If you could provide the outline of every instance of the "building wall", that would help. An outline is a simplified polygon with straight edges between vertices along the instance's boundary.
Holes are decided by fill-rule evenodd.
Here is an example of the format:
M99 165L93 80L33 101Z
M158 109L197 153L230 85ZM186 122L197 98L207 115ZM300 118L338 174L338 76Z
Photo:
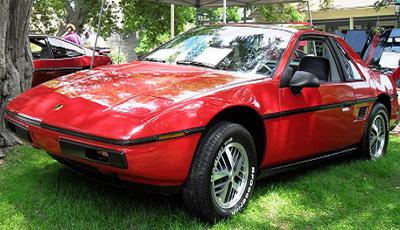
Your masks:
M315 27L325 31L332 32L337 30L360 29L371 29L372 27L379 26L390 28L397 27L397 22L398 18L395 14L394 7L382 8L377 12L372 6L365 6L367 7L339 8L341 9L320 10L313 11L313 20Z

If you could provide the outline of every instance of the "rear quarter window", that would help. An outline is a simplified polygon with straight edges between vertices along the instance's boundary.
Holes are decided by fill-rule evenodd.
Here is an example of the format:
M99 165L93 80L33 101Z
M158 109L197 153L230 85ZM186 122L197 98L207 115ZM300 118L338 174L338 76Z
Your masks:
M336 41L337 46L339 51L338 54L341 59L342 59L343 63L343 68L345 73L345 77L347 81L357 81L364 80L363 76L362 75L359 70L354 61L339 43Z

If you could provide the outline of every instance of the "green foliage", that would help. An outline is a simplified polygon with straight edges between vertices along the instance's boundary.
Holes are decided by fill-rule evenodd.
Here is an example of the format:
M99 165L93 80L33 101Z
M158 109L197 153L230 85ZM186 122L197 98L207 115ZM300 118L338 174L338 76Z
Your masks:
M66 19L67 15L65 4L63 0L36 0L33 5L31 18L30 29L31 32L39 34L55 34L59 30L62 19Z
M101 5L101 0L36 0L33 6L30 27L31 32L36 33L53 35L60 31L63 31L65 25L72 22L77 28L78 32L82 32L83 26L88 25L93 28L97 28L98 15ZM110 36L113 31L117 31L118 29L116 25L117 19L117 5L115 0L106 0L102 23L103 23L101 35L104 37ZM82 22L76 19L81 17L83 18Z
M139 56L140 55L148 52L152 49L167 41L170 37L170 4L156 4L150 1L134 0L121 0L120 3L123 13L123 32L128 33L133 31L137 31L139 35L139 44L135 50ZM178 34L184 31L188 28L195 26L196 12L195 8L179 6L175 6L175 33ZM203 8L205 9L200 9L200 14L206 15L206 20L211 23L215 23L221 20L222 9ZM227 17L228 21L239 21L240 19L237 7L227 8Z
M386 7L390 5L391 4L395 3L395 2L399 0L377 0L374 4L375 9L378 10L382 7Z
M205 22L208 22L213 24L215 23L222 22L223 8L200 8L199 13L200 15L204 15L205 17ZM237 22L240 20L239 9L238 7L228 7L227 10L227 22Z
M109 55L112 60L113 63L116 64L126 63L127 61L127 60L126 56L122 53L115 52L111 52L110 55Z
M145 32L141 32L139 36L138 46L135 49L136 54L139 56L146 54L151 50L163 43L167 42L169 39L170 38L169 33L158 34L156 38L155 36L155 40L148 36L151 36L150 33Z
M296 22L300 22L304 20L304 15L298 10L299 4L286 4L280 3L282 4L271 4L263 5L256 7L254 14L253 12L255 18L257 22L266 23L275 23Z
M119 1L119 8L116 0L106 0L105 11L103 16L101 36L106 37L110 36L112 32L128 33L133 32L138 32L139 36L139 44L135 51L140 55L147 52L157 46L167 41L170 37L170 4L161 4L149 1L137 0L123 0ZM43 34L55 34L68 23L82 15L84 19L82 23L75 24L79 32L82 32L82 26L87 25L93 28L97 28L98 15L101 5L101 0L36 0L34 4L31 20L31 32ZM175 6L175 33L178 34L190 28L195 26L196 12L195 8L179 6ZM218 22L222 20L222 9L208 8L199 10L201 14L206 16L205 21L212 23ZM229 7L227 10L227 20L231 22L236 22L240 20L239 11L238 7ZM117 9L122 10L123 19L122 28L117 28L118 14ZM72 10L71 5L81 8Z
M118 6L116 0L106 0L103 14L102 19L101 33L99 34L104 38L110 37L113 32L118 32L119 28L117 26L118 16ZM93 28L97 29L99 13L101 6L101 0L84 0L84 6L83 6L85 17L85 24Z
M334 3L334 0L321 0L320 3L320 8L323 10L327 10L332 8Z
M121 0L120 5L122 9L123 17L123 26L122 31L126 33L137 31L139 35L139 44L135 51L140 55L144 53L158 45L168 40L170 32L170 5L166 4L155 4L154 2L138 0ZM194 23L195 13L192 9L185 7L177 6L175 10L175 32L180 33L184 30L186 23Z

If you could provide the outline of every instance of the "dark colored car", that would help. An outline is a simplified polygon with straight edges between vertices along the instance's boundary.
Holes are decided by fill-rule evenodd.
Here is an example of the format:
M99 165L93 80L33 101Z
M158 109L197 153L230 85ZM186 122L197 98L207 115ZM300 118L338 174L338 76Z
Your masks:
M178 36L142 59L128 64L107 66L80 72L47 82L26 92L12 100L6 108L6 124L11 131L37 148L43 149L58 161L79 172L92 177L121 185L132 184L163 193L181 192L187 208L195 214L208 221L228 217L244 209L250 198L257 180L276 173L329 158L359 151L366 159L377 160L385 156L390 131L399 121L399 106L396 89L388 76L372 71L342 39L334 35L308 29L300 30L284 25L220 25L197 28Z
M29 38L33 57L34 69L34 74L32 83L32 87L36 86L42 83L58 77L76 72L82 70L90 68L91 59L93 50L82 47L60 38L51 36L41 35L31 35ZM94 67L111 64L112 63L111 58L101 52L96 52L94 63Z

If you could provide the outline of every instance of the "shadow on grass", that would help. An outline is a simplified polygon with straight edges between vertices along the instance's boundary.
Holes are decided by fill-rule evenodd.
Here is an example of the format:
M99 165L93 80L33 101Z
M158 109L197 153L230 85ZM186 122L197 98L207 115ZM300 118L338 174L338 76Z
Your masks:
M24 147L16 150L21 156L13 156L2 170L0 167L0 187L4 188L0 193L0 225L12 226L16 228L111 229L201 229L213 227L219 229L243 228L252 229L281 228L360 227L375 227L382 228L400 226L400 197L396 185L400 176L398 154L399 142L392 143L391 157L379 162L364 162L354 155L337 159L302 169L281 174L258 182L249 206L245 212L229 220L225 220L213 226L203 223L186 212L180 196L159 196L113 187L99 183L78 175L54 161L39 151Z

